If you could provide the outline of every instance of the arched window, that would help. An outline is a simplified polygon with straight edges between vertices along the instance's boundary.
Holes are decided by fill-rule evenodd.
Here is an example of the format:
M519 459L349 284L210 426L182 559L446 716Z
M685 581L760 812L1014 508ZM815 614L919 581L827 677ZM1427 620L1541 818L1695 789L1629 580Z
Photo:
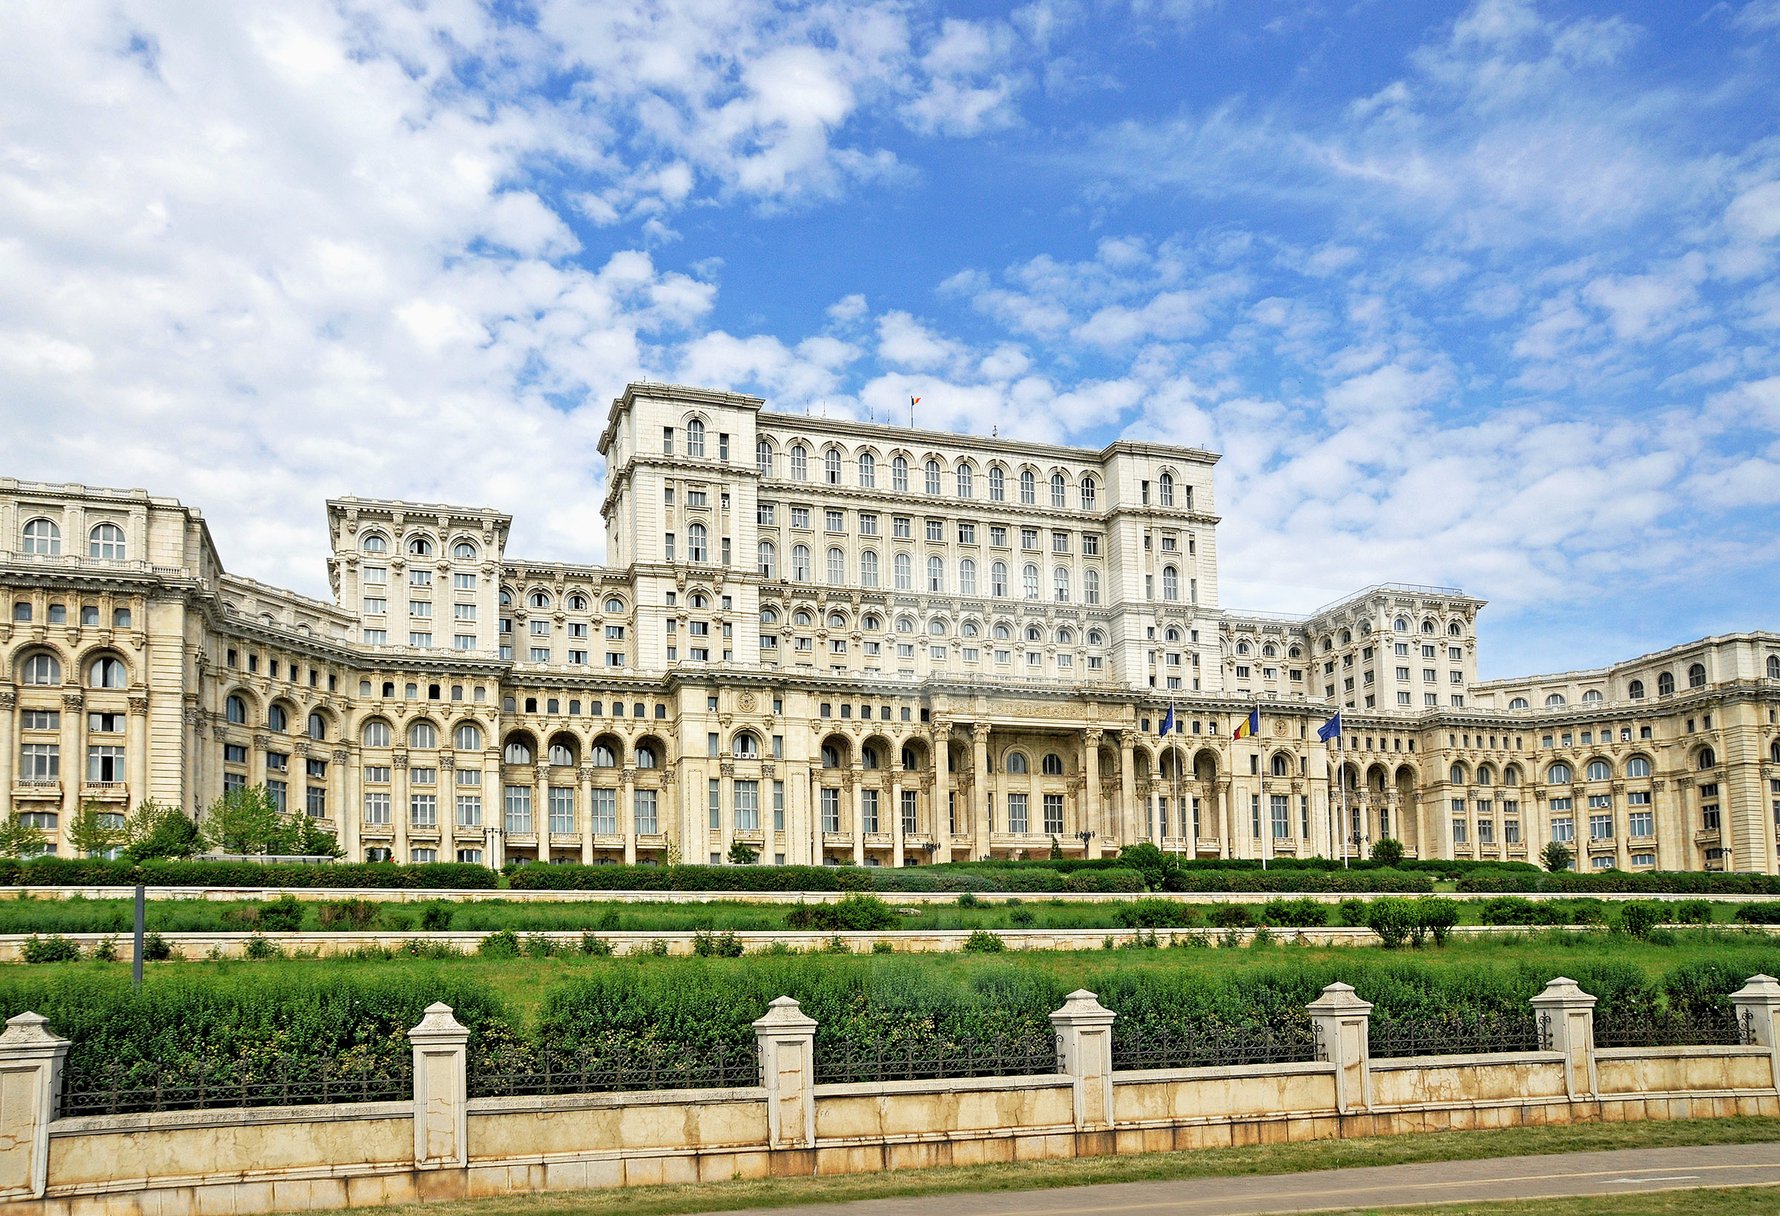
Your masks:
M761 540L758 545L758 573L765 578L776 578L776 552L775 547L771 541Z
M1174 480L1172 474L1163 471L1158 478L1158 489L1159 505L1164 506L1174 506Z
M845 583L845 553L839 546L828 548L826 558L826 577L829 585L839 586Z
M284 706L274 702L267 711L267 728L271 731L277 733L286 733L288 729L288 712Z
M908 490L908 478L909 466L906 457L899 455L893 458L892 465L892 489L896 492L905 494Z
M992 466L989 471L989 498L995 502L1001 502L1005 500L1005 471L999 466Z
M967 499L974 496L974 469L969 463L961 463L956 470L955 478L958 497Z
M874 613L869 613L862 618L862 629L869 631L881 631L883 627L882 619Z
M965 558L960 561L959 568L959 595L964 596L975 596L977 592L977 565L973 559Z
M1083 478L1080 488L1081 494L1081 506L1084 511L1091 511L1096 509L1097 503L1097 486L1094 478L1090 476Z
M1652 769L1650 760L1644 756L1634 756L1628 759L1626 766L1626 777L1631 778L1650 778Z
M771 443L766 438L757 439L756 454L757 471L762 478L770 477L772 472L772 461L773 451Z
M1584 704L1591 704L1603 702L1603 694L1598 690L1592 689L1585 691L1582 700Z
M926 569L927 591L931 593L939 593L944 591L944 567L943 560L937 556L930 556L926 562Z
M1449 623L1447 632L1450 637L1461 637L1463 633L1462 626L1458 621Z
M1707 680L1706 668L1700 662L1689 665L1688 672L1688 687L1693 688L1700 688L1705 687Z
M749 731L741 731L734 735L732 741L732 755L739 759L758 759L760 754L760 746L758 737Z
M645 744L638 746L635 752L635 765L640 770L653 770L660 767L660 757L654 746Z
M1767 658L1766 665L1767 677L1771 679L1780 679L1780 655L1771 655Z
M873 745L864 745L861 750L861 768L868 770L876 770L882 768L882 759L878 748Z
M115 657L104 656L93 661L89 667L88 687L98 689L124 689L127 685L127 676L124 664Z
M1552 693L1547 696L1544 703L1548 707L1556 707L1566 705L1566 699L1562 693Z
M552 595L547 591L538 588L530 593L528 603L533 610L547 610L551 608L553 603Z
M452 555L454 560L469 562L477 560L480 552L475 544L466 540L458 540L453 546Z
M1574 774L1568 763L1562 762L1556 762L1550 765L1547 776L1548 783L1558 785L1571 783Z
M897 553L894 558L894 582L896 590L912 590L912 561L910 555L906 553Z
M1008 641L1012 639L1013 634L1009 625L1004 622L995 624L992 631L993 637L999 641Z
M824 468L825 480L828 485L838 486L841 482L842 462L840 452L836 449L830 448L824 452Z
M112 523L100 523L92 529L89 535L89 557L93 559L106 560L123 560L126 555L125 537L121 528Z
M438 731L436 726L428 721L422 720L412 723L408 732L408 744L410 748L418 750L429 750L436 749L438 745Z
M1029 767L1027 757L1021 752L1015 751L1008 753L1005 766L1007 774L1014 775L1025 775L1029 773Z
M588 597L576 591L566 597L566 605L569 610L575 612L586 612L589 607Z
M1676 688L1672 673L1664 672L1659 674L1657 687L1659 696L1672 696Z
M23 549L26 554L46 556L59 556L61 551L60 527L54 522L45 518L38 518L28 521L23 527Z
M553 767L571 767L575 765L575 753L568 745L558 742L552 742L548 749L547 756L548 764Z
M827 627L833 631L844 631L847 627L847 617L842 611L831 611L827 619Z
M434 551L433 542L427 537L423 535L418 535L410 538L407 544L407 552L410 556L423 557L431 557Z
M940 494L940 466L937 460L930 459L925 462L924 469L924 484L925 492L932 497Z
M1455 763L1450 767L1449 774L1449 782L1456 785L1461 785L1466 783L1466 771L1464 765Z
M861 452L857 460L859 484L865 488L875 488L875 458L871 452Z
M1100 629L1093 629L1088 632L1086 639L1089 646L1094 647L1099 647L1104 645L1105 641L1105 635Z
M1053 569L1053 589L1054 601L1060 603L1066 603L1070 601L1071 595L1071 585L1070 574L1067 568L1059 566Z
M1053 474L1050 480L1050 487L1051 505L1055 508L1064 508L1067 504L1067 481L1061 472Z
M1073 630L1067 626L1058 628L1055 638L1058 645L1063 646L1069 646L1074 644L1074 637Z
M1041 762L1041 770L1044 775L1051 776L1062 776L1064 771L1063 761L1057 753L1046 753Z
M1179 578L1177 569L1172 565L1166 565L1162 573L1162 588L1164 601L1177 601L1179 597Z
M1022 470L1019 476L1020 496L1020 502L1024 505L1036 505L1036 481L1033 472L1029 470Z
M1610 780L1612 775L1609 763L1601 759L1590 760L1586 768L1586 780L1593 782Z
M1433 635L1436 631L1435 622L1431 619L1425 619L1421 624L1421 633L1425 635Z
M625 610L625 606L622 600L615 598L608 598L604 603L603 608L604 612L611 614L615 613L622 614Z
M895 626L895 632L902 634L910 634L914 632L914 623L911 617L903 616L896 619Z
M1526 698L1517 696L1511 699L1508 707L1512 710L1523 710L1529 708L1529 704Z
M1087 604L1093 605L1101 603L1101 577L1098 569L1090 568L1084 571L1084 599Z
M1707 770L1716 766L1716 758L1714 750L1710 747L1702 747L1697 758L1697 769L1702 770Z
M361 736L364 747L387 748L391 746L392 732L389 722L380 720L372 720L365 723L362 729Z
M990 594L995 597L1006 597L1008 593L1008 569L1005 562L997 560L991 565Z
M1409 624L1406 618L1402 617L1396 617L1393 623L1393 631L1396 633L1407 633L1409 629Z
M705 423L696 417L687 421L685 428L687 451L688 456L702 458L705 454Z
M792 479L798 481L806 481L808 476L808 456L807 449L801 444L795 444L790 450Z
M364 535L361 541L361 551L367 554L385 554L388 550L388 540L380 533L372 532Z
M617 767L617 758L613 748L606 741L598 741L593 744L590 755L590 764L596 768L612 768Z
M879 587L879 556L876 551L867 549L861 552L861 585L866 588L873 589Z
M1177 642L1181 640L1181 633L1178 627L1170 626L1165 630L1165 641L1172 643ZM1247 653L1246 643L1240 643L1239 646L1242 647L1242 653Z
M804 582L811 581L811 553L808 546L800 543L794 546L792 558L792 577L794 581Z
M1273 777L1286 777L1290 775L1290 767L1286 756L1282 754L1276 754L1272 757L1270 769Z
M1628 689L1628 694L1630 699L1637 700L1645 699L1645 686L1642 680L1635 679L1630 682Z
M1043 638L1043 632L1036 624L1032 624L1025 627L1024 637L1027 642L1036 644L1042 642Z
M1521 782L1521 771L1518 765L1510 764L1504 769L1503 784L1512 787L1518 787Z
M699 563L707 562L709 556L708 531L704 524L695 522L689 525L687 531L688 560Z
M824 743L821 747L820 752L821 768L826 769L837 769L841 767L840 752L833 744Z
M503 749L503 763L510 765L528 765L532 763L534 754L530 745L522 740L515 739L508 742Z
M1039 571L1037 565L1028 563L1023 568L1023 594L1025 599L1036 601L1039 597Z
M967 620L962 623L960 631L963 637L969 639L974 639L979 637L981 632L979 624L973 620Z
M484 733L476 723L462 723L454 731L454 746L457 751L473 752L482 750L484 743Z
M306 733L311 740L322 741L326 738L327 721L324 716L318 712L312 712L307 716Z

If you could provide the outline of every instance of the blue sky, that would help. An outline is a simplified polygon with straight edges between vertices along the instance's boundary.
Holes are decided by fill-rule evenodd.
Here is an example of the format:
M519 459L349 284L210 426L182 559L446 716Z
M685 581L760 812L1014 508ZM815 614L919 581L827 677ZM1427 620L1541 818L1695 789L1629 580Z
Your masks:
M599 429L624 382L645 376L759 393L778 409L886 418L920 393L922 424L1095 445L1123 435L1217 449L1224 604L1299 612L1377 580L1457 585L1486 599L1479 667L1487 676L1599 664L1714 632L1774 626L1780 492L1780 0L1691 5L1072 0L1004 6L877 0L811 5L735 2L76 3L15 8L0 53L0 393L14 476L150 488L204 509L231 570L326 596L321 498L339 492L493 505L515 514L514 552L569 561L601 558Z

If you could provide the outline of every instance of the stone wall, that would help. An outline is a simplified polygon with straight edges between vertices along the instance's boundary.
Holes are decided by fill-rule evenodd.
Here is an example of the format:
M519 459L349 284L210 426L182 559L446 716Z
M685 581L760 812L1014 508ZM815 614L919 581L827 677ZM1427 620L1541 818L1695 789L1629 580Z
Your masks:
M1740 1046L1596 1049L1592 997L1561 976L1532 1002L1546 1035L1539 1051L1372 1059L1368 1038L1371 1007L1345 985L1333 984L1309 1007L1319 1058L1288 1063L1114 1072L1113 1013L1079 990L1054 1015L1056 1071L1038 1076L816 1084L814 1024L790 998L779 998L756 1024L760 1084L740 1088L471 1099L466 1074L468 1032L439 1004L414 1028L414 1101L58 1118L61 1065L69 1046L32 1013L12 1018L0 1040L0 1216L63 1216L91 1210L160 1216L328 1209L581 1188L856 1172L1443 1130L1635 1119L1780 1114L1780 981L1758 975L1732 997L1748 1042Z

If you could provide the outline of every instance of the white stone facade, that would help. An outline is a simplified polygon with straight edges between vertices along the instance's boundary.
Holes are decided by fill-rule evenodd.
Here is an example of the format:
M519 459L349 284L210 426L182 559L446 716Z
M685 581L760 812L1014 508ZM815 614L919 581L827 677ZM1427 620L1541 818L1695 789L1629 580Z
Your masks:
M67 848L66 828L84 801L121 811L147 795L199 812L232 785L260 783L334 827L351 856L427 860L725 860L738 843L765 862L899 864L1063 850L1094 855L1143 839L1198 856L1327 855L1391 834L1421 855L1534 859L1548 839L1571 840L1584 867L1775 870L1780 797L1780 635L1756 632L1701 640L1599 671L1478 683L1474 599L1454 589L1391 584L1366 589L1301 619L1240 614L1219 607L1213 453L1120 441L1097 451L769 413L755 397L644 383L615 400L600 447L607 459L607 567L521 560L505 552L510 517L490 509L345 498L327 503L333 605L226 574L199 512L150 494L0 480L0 564L8 601L0 631L0 798ZM1316 729L1339 706L1347 728L1339 749L1318 743ZM1233 729L1259 703L1262 739L1231 740ZM1171 702L1182 733L1157 738Z

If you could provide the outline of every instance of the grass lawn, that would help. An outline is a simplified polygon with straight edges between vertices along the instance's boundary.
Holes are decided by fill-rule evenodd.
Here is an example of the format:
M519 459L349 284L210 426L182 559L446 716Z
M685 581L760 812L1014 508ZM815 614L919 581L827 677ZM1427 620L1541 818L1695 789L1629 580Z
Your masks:
M665 1186L469 1201L387 1209L394 1213L434 1216L600 1216L607 1213L648 1216L969 1192L1034 1190L1093 1184L1293 1173L1303 1171L1615 1149L1780 1141L1780 1119L1741 1119L1605 1124L1401 1136L972 1167L882 1172L877 1174ZM1427 1213L1563 1216L1706 1211L1718 1216L1780 1211L1780 1188L1738 1188L1624 1196L1394 1209Z

